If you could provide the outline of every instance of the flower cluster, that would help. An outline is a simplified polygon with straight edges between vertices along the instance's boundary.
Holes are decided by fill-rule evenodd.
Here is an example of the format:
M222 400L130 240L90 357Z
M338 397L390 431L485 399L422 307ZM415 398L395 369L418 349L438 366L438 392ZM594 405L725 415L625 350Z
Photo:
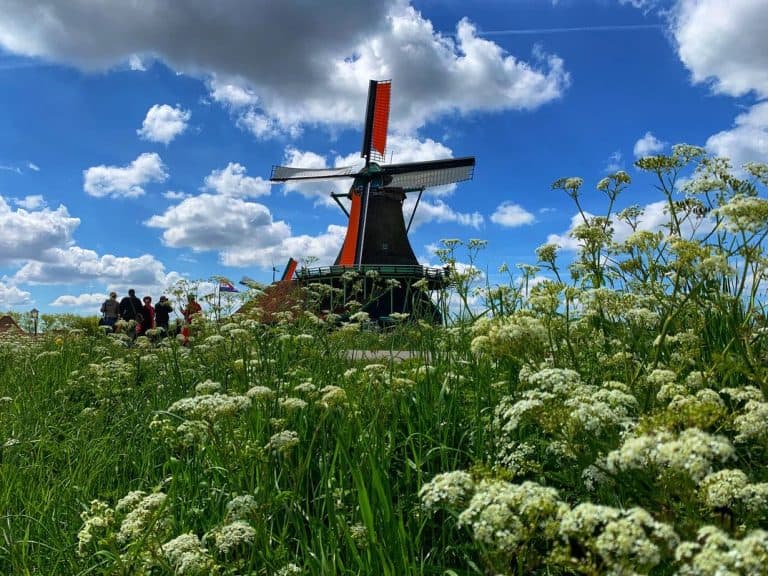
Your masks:
M564 513L558 531L561 542L553 555L559 562L582 573L598 573L619 575L645 573L660 563L663 557L672 553L679 541L675 532L669 525L657 521L645 510L637 507L626 510L585 502Z
M677 547L675 558L679 565L677 574L681 576L718 576L722 575L747 576L761 576L768 573L768 533L764 530L755 530L740 540L732 538L715 526L705 526L699 529L696 542L683 542Z
M537 540L546 540L553 537L558 530L560 519L567 509L567 505L559 500L557 491L553 488L542 486L534 482L525 482L519 485L501 481L483 480L476 485L475 492L466 508L459 516L459 524L470 528L476 540L501 552L510 553Z
M431 481L422 486L419 493L423 506L427 509L446 508L457 509L464 505L474 491L474 482L471 475L464 471L452 471L436 475Z
M734 456L734 448L726 437L716 435L712 435L695 428L683 430L678 436L664 431L629 438L617 449L608 454L606 460L607 470L614 474L621 472L644 471L652 467L663 473L667 470L687 476L695 482L700 482L707 474L711 473L715 464L722 464Z

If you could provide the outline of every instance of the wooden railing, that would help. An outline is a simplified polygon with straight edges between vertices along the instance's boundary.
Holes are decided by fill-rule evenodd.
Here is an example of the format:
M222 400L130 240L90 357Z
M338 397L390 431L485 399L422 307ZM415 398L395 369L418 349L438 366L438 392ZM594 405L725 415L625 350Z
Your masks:
M340 277L347 273L355 273L359 277L365 277L370 272L376 272L379 277L392 278L406 277L415 279L422 278L429 280L446 280L449 272L444 268L433 268L416 265L364 265L359 267L351 266L329 266L310 268L301 268L296 271L296 276L301 280L309 280L322 277Z

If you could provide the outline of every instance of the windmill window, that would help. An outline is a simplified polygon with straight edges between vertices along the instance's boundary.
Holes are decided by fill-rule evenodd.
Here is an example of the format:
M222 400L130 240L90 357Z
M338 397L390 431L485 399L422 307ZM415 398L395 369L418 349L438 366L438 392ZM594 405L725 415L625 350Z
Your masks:
M385 251L389 249L388 243L384 242L386 243L382 243L381 248Z

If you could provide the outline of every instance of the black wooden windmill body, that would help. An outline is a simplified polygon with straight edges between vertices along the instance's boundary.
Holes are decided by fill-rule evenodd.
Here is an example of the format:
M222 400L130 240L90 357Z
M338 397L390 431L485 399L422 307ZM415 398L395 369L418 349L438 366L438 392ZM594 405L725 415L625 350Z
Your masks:
M362 291L372 296L363 308L373 319L380 319L394 312L412 313L420 309L422 315L439 321L439 313L425 292L443 287L449 281L445 269L423 267L419 264L408 239L408 232L423 192L426 188L451 184L473 178L475 157L397 164L384 164L390 104L391 81L372 81L370 83L361 157L365 159L365 166L358 171L353 167L319 169L273 166L270 180L278 182L354 178L348 194L331 194L349 219L345 239L333 266L298 270L295 275L299 283L324 282L338 288L345 284L350 271L358 271L363 280ZM408 193L417 193L418 197L406 224L402 208ZM387 281L388 289L377 296L371 283ZM289 280L296 267L289 263L283 280ZM349 210L339 201L339 197L347 197L351 202ZM421 289L413 290L413 284L422 285Z

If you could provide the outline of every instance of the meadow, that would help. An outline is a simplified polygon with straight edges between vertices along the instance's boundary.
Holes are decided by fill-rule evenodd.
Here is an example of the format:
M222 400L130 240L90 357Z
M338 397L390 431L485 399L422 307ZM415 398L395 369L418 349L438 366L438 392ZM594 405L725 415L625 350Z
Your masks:
M399 317L387 330L376 329L359 313L341 325L299 306L267 324L250 315L195 321L190 347L175 340L102 334L95 326L0 341L0 572L5 574L430 575L616 574L768 575L768 331L761 284L768 269L763 247L768 228L768 202L758 194L768 185L768 166L750 165L736 178L727 163L690 146L675 146L672 154L639 160L638 168L656 175L669 220L656 231L641 228L642 208L613 209L631 177L620 171L598 182L596 193L606 195L606 213L595 217L582 209L584 183L578 177L559 180L552 186L573 199L584 220L572 233L580 248L570 264L552 244L538 249L536 264L516 267L505 285L489 285L473 263L483 242L446 240L439 254L454 276L451 291L438 297L451 321L444 327ZM348 349L410 350L412 357L399 362L350 360Z

